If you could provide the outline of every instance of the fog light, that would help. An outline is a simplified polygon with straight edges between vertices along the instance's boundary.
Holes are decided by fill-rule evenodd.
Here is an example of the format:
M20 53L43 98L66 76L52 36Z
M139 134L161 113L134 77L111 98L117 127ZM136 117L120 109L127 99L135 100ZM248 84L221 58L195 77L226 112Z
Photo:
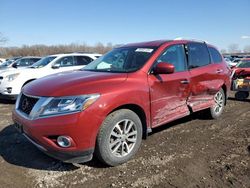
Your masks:
M8 89L7 87L5 91L10 94L12 92L12 88L10 87L8 87Z
M66 148L71 146L71 138L67 136L60 136L57 138L57 142L59 146Z

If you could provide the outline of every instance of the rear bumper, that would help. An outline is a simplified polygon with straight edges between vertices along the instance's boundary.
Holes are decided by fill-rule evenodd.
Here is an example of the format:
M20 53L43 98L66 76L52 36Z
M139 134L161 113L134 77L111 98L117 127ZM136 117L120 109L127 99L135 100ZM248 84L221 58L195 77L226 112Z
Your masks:
M65 152L61 151L57 151L49 150L45 148L41 145L28 136L27 134L23 133L23 136L39 149L39 150L43 152L49 156L64 162L69 163L81 163L89 161L92 159L94 151L94 149L90 149L82 151L69 151Z
M236 79L232 81L232 85L231 90L236 91L241 91L250 92L250 79Z

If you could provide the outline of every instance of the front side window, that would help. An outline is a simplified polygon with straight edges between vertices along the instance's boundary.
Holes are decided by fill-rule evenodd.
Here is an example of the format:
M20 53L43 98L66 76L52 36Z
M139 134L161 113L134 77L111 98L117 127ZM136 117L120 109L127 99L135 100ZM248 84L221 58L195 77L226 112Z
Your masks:
M60 65L60 67L66 67L73 66L74 65L74 61L73 56L68 56L66 57L61 58L54 64L56 65Z
M188 55L189 69L201 67L206 65L210 64L210 58L207 47L205 43L189 43L188 46Z
M95 60L83 68L83 70L91 71L106 72L132 72L140 69L148 60L152 55L154 53L155 49L154 47L127 47L123 48L118 48L114 49L108 53Z
M214 48L212 47L207 48L209 49L209 53L210 53L212 60L213 63L221 63L222 61L222 57L220 53Z
M157 63L164 62L173 64L175 67L175 72L178 72L185 71L187 68L185 56L184 46L180 44L181 45L177 44L179 45L174 45L166 49L164 53L157 59Z

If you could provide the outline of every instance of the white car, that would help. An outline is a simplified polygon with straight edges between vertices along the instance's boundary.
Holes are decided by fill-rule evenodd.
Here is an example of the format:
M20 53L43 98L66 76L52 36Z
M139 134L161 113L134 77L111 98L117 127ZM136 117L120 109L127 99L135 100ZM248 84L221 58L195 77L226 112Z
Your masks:
M18 59L14 61L13 60L9 60L5 62L0 65L0 71L10 69L22 68L26 68L26 67L30 66L41 59L41 57L33 56L25 56L27 57L23 57Z
M229 64L231 68L232 67L233 67L237 65L241 60L241 58L237 58L235 59Z
M0 58L0 64L6 61L6 59Z
M71 53L69 54L59 54L47 56L43 58L31 66L25 69L8 70L0 72L0 98L4 99L8 99L15 100L20 92L23 86L32 81L45 76L56 73L60 72L73 70L82 68L89 63L94 60L101 56L101 54L83 53Z

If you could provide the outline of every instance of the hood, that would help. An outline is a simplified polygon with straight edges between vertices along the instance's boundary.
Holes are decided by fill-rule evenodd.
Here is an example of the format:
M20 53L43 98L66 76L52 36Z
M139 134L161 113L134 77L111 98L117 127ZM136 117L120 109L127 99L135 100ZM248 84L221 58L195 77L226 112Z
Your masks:
M11 67L1 66L0 65L0 70L5 70L10 68Z
M0 72L0 76L4 76L3 77L13 74L18 73L20 73L20 71L16 69L1 69Z
M233 69L234 73L234 78L241 78L250 77L250 68L239 68L237 67Z
M102 93L113 89L115 84L116 85L123 83L127 78L127 73L119 73L97 72L77 70L75 71L71 71L59 73L47 76L34 81L27 85L23 88L23 92L28 95L39 96L67 96L78 95L98 93Z

